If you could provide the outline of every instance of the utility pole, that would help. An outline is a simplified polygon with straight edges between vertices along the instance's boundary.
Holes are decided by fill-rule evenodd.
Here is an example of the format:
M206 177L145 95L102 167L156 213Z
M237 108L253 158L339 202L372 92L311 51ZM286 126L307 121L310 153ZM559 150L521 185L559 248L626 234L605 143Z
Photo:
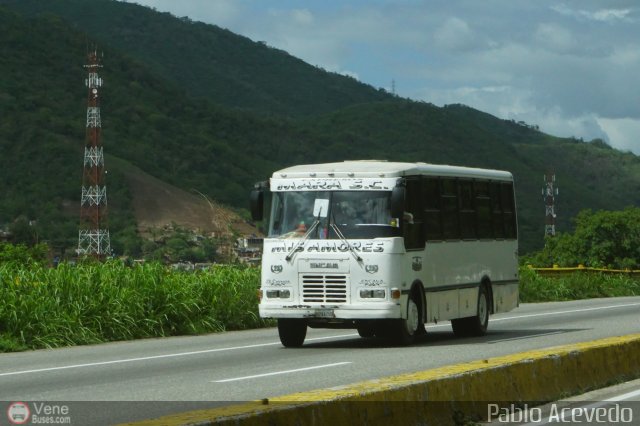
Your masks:
M86 255L102 259L111 253L110 240L107 218L107 196L104 181L105 170L103 149L101 141L101 122L99 92L102 85L102 80L99 76L98 71L102 66L96 49L87 55L88 64L84 66L88 72L88 77L84 80L88 90L88 102L86 120L86 139L84 157L79 235L77 252L79 256Z
M554 171L549 171L544 176L545 185L542 190L543 198L545 202L545 236L555 236L556 232L555 225L557 216L555 210L555 198L558 194L558 189L555 185L556 177Z

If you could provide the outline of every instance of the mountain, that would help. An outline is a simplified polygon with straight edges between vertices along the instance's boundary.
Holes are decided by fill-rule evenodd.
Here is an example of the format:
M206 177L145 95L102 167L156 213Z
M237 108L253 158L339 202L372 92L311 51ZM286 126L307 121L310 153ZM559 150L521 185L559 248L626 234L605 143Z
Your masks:
M371 158L499 168L515 173L522 254L542 246L544 229L543 174L550 169L555 170L560 193L558 200L558 230L570 230L572 217L581 209L620 209L628 205L640 205L640 157L617 151L598 141L590 143L550 136L522 123L500 119L460 104L441 107L396 97L343 76L322 71L282 52L216 27L193 22L131 4L105 0L0 0L0 27L4 33L0 47L0 111L0 227L21 216L39 221L41 238L72 246L77 230L77 206L79 202L86 107L84 64L88 45L97 44L104 55L101 112L106 161L112 243L119 252L127 251L126 241L139 236L140 223L161 223L139 215L136 206L157 201L154 206L170 203L171 197L163 198L160 182L197 197L199 193L219 203L243 211L252 182L266 179L275 169L299 163ZM136 181L152 182L145 191L136 190Z
M191 97L208 99L226 106L295 117L332 111L348 105L390 99L391 95L358 82L353 78L324 71L290 55L286 52L251 40L216 26L192 21L187 18L177 18L167 13L159 13L143 6L109 0L1 0L0 4L4 4L28 16L56 15L62 17L77 29L88 34L90 39L124 52L147 67L150 71L180 87Z
M354 106L309 121L305 124L326 138L322 151L315 156L321 160L352 159L363 157L448 164L509 170L514 174L517 196L521 253L526 253L543 246L545 208L542 195L543 177L548 170L555 171L560 192L556 200L558 231L570 231L573 226L572 219L581 209L620 209L632 205L640 205L640 157L613 149L599 140L588 144L572 138L558 138L544 134L527 125L499 119L490 115L462 105L451 105L440 108L429 104L407 101Z

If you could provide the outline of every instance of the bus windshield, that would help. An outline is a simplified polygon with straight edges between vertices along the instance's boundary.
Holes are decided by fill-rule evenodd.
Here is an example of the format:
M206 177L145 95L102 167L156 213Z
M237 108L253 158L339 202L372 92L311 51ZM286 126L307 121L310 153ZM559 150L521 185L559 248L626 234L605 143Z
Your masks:
M346 238L359 238L364 239L395 236L399 236L398 220L390 216L390 191L335 191L317 192L307 191L305 192L275 192L272 205L269 232L269 237L276 238L301 238L312 228L312 232L307 238L318 239L339 239L332 225L336 226ZM328 211L322 212L318 205L329 205Z

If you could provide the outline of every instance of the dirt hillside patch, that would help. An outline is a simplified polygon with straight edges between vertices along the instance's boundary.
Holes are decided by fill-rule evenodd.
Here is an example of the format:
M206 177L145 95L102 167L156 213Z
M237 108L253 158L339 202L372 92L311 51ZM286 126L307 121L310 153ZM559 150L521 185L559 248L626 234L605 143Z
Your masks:
M247 223L236 213L219 205L214 201L195 190L191 193L166 183L131 165L127 165L121 169L129 183L132 194L134 212L140 232L145 233L151 228L161 228L167 225L175 224L181 227L198 231L205 235L221 238L230 238L234 233L242 235L258 234L257 229Z

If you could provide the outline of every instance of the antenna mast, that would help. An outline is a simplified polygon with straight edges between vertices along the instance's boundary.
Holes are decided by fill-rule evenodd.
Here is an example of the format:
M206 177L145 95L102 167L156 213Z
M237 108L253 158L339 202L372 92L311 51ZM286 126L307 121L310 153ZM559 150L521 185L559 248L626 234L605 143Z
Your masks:
M545 201L545 236L555 236L556 232L555 225L557 216L555 210L555 196L558 195L558 190L555 184L556 177L554 171L549 171L544 176L545 187L542 190L542 194Z
M88 72L88 77L84 80L88 90L88 101L86 125L86 141L85 145L79 235L77 252L79 256L87 255L102 259L111 253L109 232L107 224L107 202L106 187L104 183L104 158L101 140L101 125L99 91L102 85L102 79L98 74L98 69L102 67L98 54L96 50L88 53L88 64L84 66Z

